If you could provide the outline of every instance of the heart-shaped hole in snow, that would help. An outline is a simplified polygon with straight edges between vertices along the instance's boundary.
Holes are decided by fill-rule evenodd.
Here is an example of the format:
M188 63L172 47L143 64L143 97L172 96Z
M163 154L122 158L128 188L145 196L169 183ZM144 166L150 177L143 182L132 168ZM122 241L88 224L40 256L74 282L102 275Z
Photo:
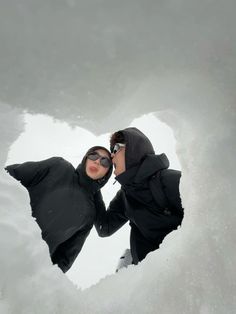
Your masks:
M6 164L21 163L27 161L39 161L54 156L61 156L70 162L76 167L80 162L86 151L91 147L95 145L101 145L109 148L109 133L97 136L86 130L80 127L71 128L69 125L63 122L53 120L51 117L43 115L35 115L25 114L25 130L13 144L9 152ZM129 225L127 224L111 237L107 238L99 238L94 228L87 239L79 255L71 268L66 274L70 280L82 289L87 288L94 284L107 275L114 273L120 256L125 249L129 247ZM172 130L168 126L157 119L154 114L147 114L133 121L130 125L138 128L149 137L155 149L156 153L166 153L170 160L170 167L180 170L180 164L175 151L175 140ZM114 177L113 175L102 191L103 197L107 206L120 187L118 182L113 186Z

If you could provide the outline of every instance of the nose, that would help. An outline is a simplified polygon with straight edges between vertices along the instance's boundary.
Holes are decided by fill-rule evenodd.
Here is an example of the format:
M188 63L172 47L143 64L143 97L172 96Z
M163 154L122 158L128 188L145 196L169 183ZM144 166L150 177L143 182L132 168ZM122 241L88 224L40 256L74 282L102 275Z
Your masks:
M94 160L94 163L98 165L100 164L100 159L96 159L98 160Z
M115 154L113 153L111 153L111 158L114 158Z

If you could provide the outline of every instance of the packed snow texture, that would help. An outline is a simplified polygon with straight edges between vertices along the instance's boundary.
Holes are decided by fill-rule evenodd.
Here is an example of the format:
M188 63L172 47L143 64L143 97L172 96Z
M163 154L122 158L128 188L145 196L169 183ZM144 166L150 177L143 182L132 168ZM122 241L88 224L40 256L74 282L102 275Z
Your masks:
M71 127L64 122L58 121L54 121L51 117L43 115L38 115L24 114L25 129L11 147L8 154L6 165L25 162L27 160L43 160L55 156L60 156L71 162L76 168L88 149L96 144L108 147L109 133L96 136L92 133L80 127ZM129 248L129 236L130 228L128 223L111 237L102 238L98 237L97 232L93 228L83 248L72 267L66 274L79 288L85 289L95 284L102 278L109 274L113 274L117 266L118 259L125 248ZM170 168L175 169L181 169L179 161L175 151L176 142L174 138L173 131L166 124L161 122L152 114L148 114L131 121L130 126L134 125L147 135L151 141L156 152L157 153L165 152L170 160ZM107 206L120 187L119 183L115 181L114 175L112 175L109 181L102 190L103 198ZM30 209L28 198L24 206L27 213ZM21 193L27 193L23 189Z
M236 224L235 162L236 110L235 102L236 62L235 13L236 5L234 1L136 1L79 1L74 0L32 1L2 0L0 6L0 79L1 149L0 156L1 170L5 164L10 147L24 129L23 116L25 110L31 113L44 113L73 125L83 126L97 134L110 132L127 126L132 119L146 113L155 112L156 116L172 128L177 142L177 151L182 167L181 194L186 216L181 229L169 234L158 251L148 255L145 261L106 278L96 285L84 291L77 289L72 283L56 266L52 266L48 256L48 250L41 238L36 224L24 207L27 197L20 186L2 170L0 181L1 214L0 229L0 314L77 313L114 313L233 314L236 308L235 248Z

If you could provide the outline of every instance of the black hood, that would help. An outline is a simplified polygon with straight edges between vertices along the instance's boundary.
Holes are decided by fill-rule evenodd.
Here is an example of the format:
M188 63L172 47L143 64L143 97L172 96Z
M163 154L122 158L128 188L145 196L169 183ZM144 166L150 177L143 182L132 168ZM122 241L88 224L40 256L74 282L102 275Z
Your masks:
M79 182L83 187L92 192L95 193L103 187L108 181L112 173L112 168L113 168L112 163L107 173L103 178L96 180L94 180L87 175L85 169L85 168L87 157L88 154L95 151L99 149L105 150L109 155L110 157L110 153L109 150L104 147L100 146L95 146L91 148L87 151L87 152L83 158L81 163L80 163L76 169L79 179Z
M126 146L125 157L125 162L126 170L127 170L133 167L141 164L142 160L144 160L145 156L149 154L153 154L155 153L152 145L150 141L141 131L134 127L130 127L123 130L120 130L124 137Z

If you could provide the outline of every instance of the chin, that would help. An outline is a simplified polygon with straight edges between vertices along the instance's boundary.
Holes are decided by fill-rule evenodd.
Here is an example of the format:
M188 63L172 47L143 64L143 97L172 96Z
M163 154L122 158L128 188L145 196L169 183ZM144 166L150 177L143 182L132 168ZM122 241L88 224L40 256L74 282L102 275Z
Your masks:
M122 172L116 171L114 172L115 176L117 176Z
M94 180L96 180L97 179L95 175L88 172L87 173L86 172L87 176Z

